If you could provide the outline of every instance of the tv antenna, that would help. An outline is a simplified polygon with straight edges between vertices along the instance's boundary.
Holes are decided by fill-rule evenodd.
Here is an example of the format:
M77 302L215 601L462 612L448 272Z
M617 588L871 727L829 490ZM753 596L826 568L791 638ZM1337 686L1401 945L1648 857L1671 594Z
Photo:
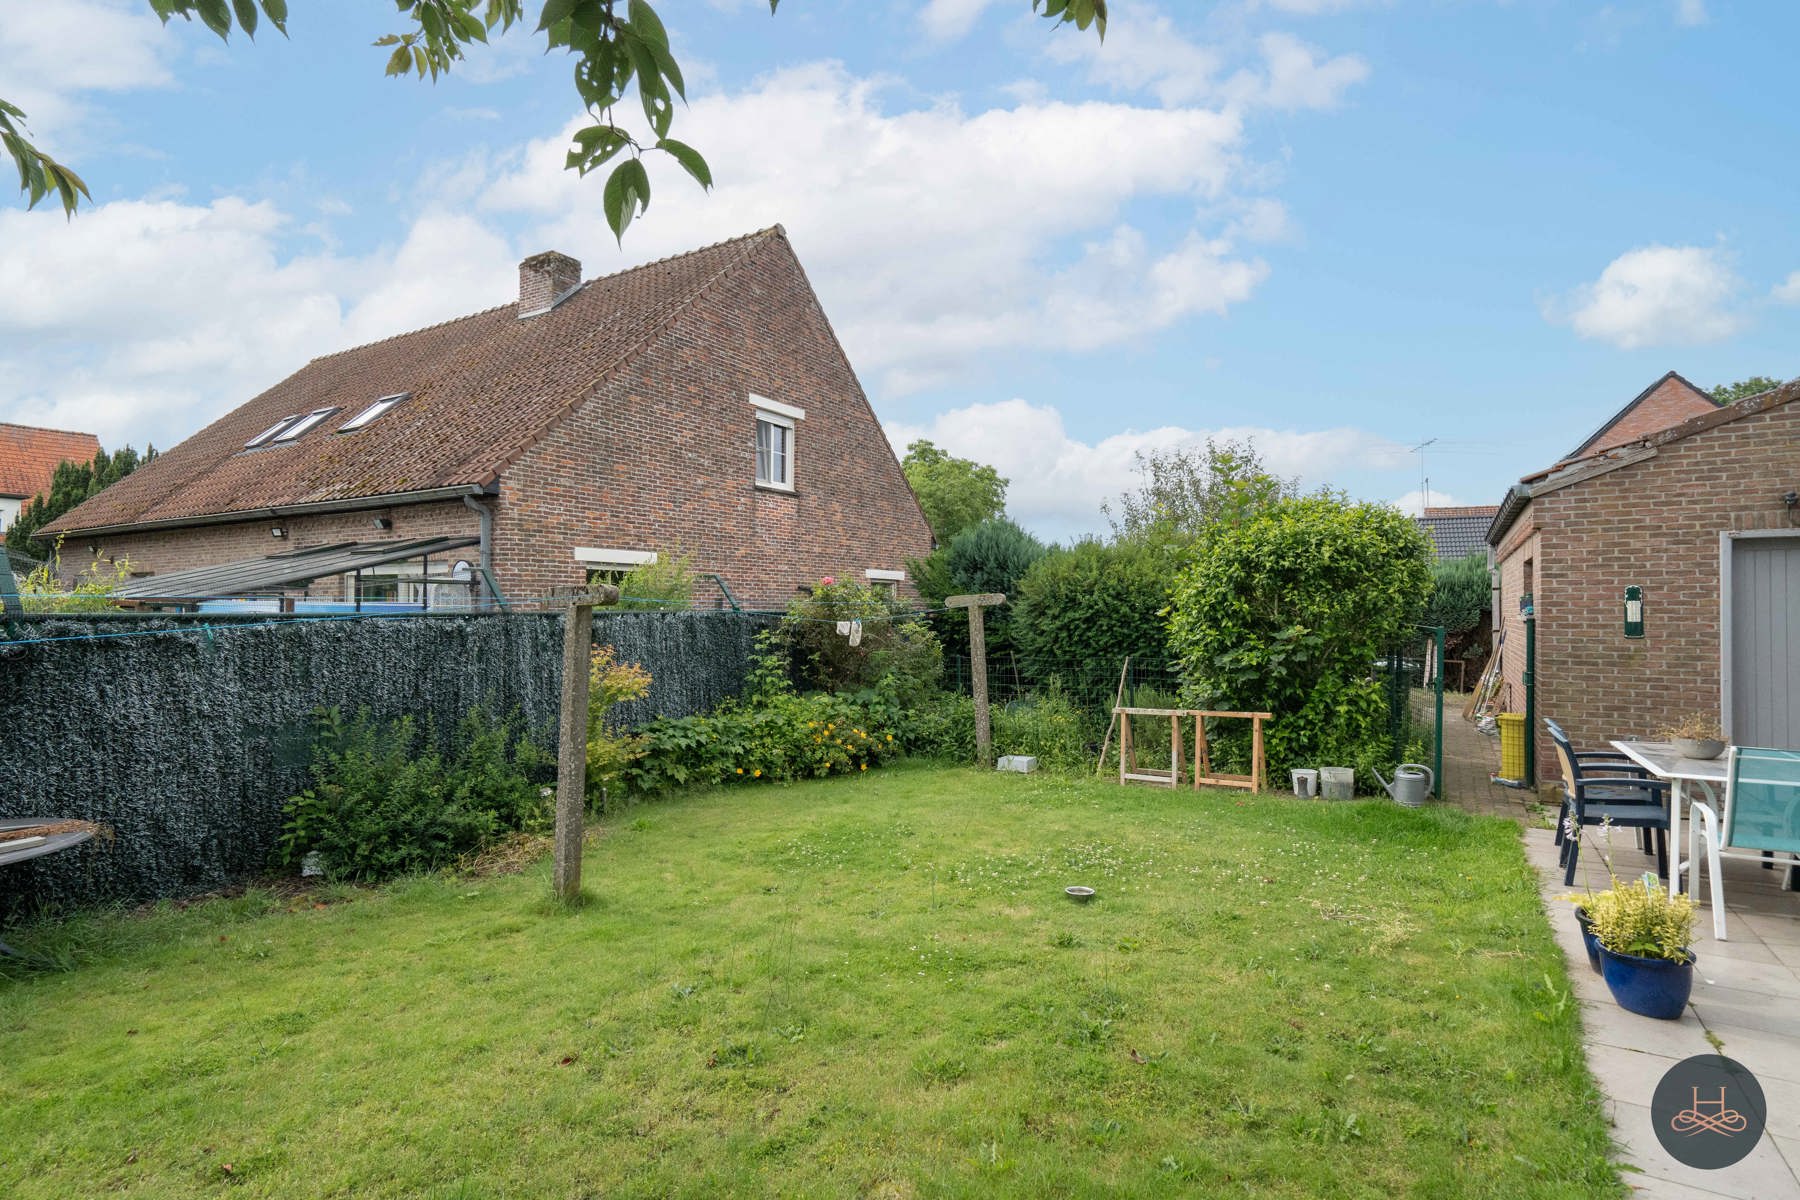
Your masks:
M1425 449L1439 440L1435 437L1419 443L1409 451L1420 454L1421 486L1421 517L1425 516L1429 506L1429 495L1428 478L1426 474L1426 468Z

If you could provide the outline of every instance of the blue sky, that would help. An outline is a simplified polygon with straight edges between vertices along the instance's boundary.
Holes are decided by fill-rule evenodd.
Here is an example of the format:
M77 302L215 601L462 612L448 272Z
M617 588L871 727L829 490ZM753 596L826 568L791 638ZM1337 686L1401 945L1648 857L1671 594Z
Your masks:
M664 0L691 86L674 132L709 155L720 186L705 195L671 167L654 171L655 203L618 248L600 219L599 186L559 169L575 106L566 63L515 34L434 86L380 75L392 7L359 0L295 0L289 37L223 46L199 25L158 26L141 0L0 0L0 94L27 109L36 138L86 175L97 205L76 218L0 208L0 419L94 430L107 444L175 441L319 354L508 300L522 255L556 247L598 274L782 221L897 447L921 433L1009 474L1014 515L1048 537L1105 527L1098 503L1131 483L1133 451L1221 435L1253 439L1273 468L1375 500L1417 503L1422 441L1433 502L1494 503L1517 476L1548 464L1669 368L1706 386L1755 374L1800 375L1800 233L1790 215L1800 182L1782 48L1800 44L1800 15L1786 6L1709 1L1253 0L1214 4L1115 0L1108 42L1031 19L1027 0L788 0L773 19L759 0Z

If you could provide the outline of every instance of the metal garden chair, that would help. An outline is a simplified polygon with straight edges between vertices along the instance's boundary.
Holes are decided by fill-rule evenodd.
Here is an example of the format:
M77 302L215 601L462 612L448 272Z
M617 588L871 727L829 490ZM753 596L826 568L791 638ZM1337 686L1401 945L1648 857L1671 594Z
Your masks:
M1775 853L1788 856L1785 887L1794 889L1796 864L1800 862L1800 751L1736 746L1730 748L1722 819L1706 801L1695 800L1691 806L1687 870L1697 874L1702 866L1697 852L1704 843L1716 940L1726 940L1721 859L1727 857L1763 862L1772 867Z
M1564 796L1555 837L1561 848L1560 863L1565 866L1565 884L1572 887L1580 849L1580 837L1567 835L1571 822L1576 830L1585 825L1602 825L1639 829L1644 850L1650 852L1653 837L1659 876L1667 879L1668 786L1615 751L1575 752L1564 730L1551 718L1544 718L1562 768Z

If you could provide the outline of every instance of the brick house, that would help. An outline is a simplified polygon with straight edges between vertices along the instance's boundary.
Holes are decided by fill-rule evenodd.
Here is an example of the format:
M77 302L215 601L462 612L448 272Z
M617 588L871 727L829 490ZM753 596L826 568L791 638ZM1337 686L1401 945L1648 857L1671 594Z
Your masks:
M27 502L50 489L56 467L65 462L90 463L102 449L95 435L0 423L0 532L9 527Z
M417 601L435 594L429 579L475 581L463 594L524 600L679 549L748 607L784 607L798 587L830 573L905 588L905 561L928 554L932 538L917 501L785 234L779 227L583 283L577 261L552 251L522 261L517 302L317 359L52 524L42 534L153 577L280 557L310 547L348 546L369 560L417 544L455 547L432 563L384 564L289 585L310 598Z
M1524 712L1524 628L1519 598L1532 595L1537 626L1537 714L1561 721L1578 746L1597 746L1618 736L1654 736L1659 728L1695 710L1719 714L1728 734L1746 745L1800 746L1800 405L1800 380L1723 408L1714 404L1664 427L1631 406L1608 424L1639 432L1622 443L1604 428L1568 459L1523 479L1510 490L1486 535L1497 570L1507 709ZM1689 407L1681 391L1692 387L1672 373L1638 399L1675 392L1675 414ZM1554 754L1540 726L1535 760L1540 779L1556 774ZM1627 636L1626 589L1636 587L1641 605L1641 636Z

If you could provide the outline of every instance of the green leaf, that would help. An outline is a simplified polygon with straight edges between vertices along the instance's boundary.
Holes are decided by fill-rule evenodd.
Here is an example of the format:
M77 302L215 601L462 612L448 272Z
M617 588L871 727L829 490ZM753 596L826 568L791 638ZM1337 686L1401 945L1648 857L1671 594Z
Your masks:
M546 0L536 32L542 32L557 24L569 19L573 14L577 0Z
M232 20L227 0L195 0L195 8L204 24L223 40L227 40L232 26Z
M647 174L640 159L630 158L620 164L609 177L603 195L603 207L608 223L618 240L622 241L623 234L637 214L648 207L650 192Z
M656 144L656 148L669 153L704 188L709 189L713 186L709 166L699 152L684 143L671 139L664 138Z
M239 24L247 35L253 39L258 22L258 10L255 0L233 0L233 6Z
M405 75L410 71L412 62L411 48L404 44L400 44L390 57L385 70L386 76Z
M628 11L628 24L637 35L653 46L658 46L666 51L669 46L669 38L665 27L647 0L629 0Z
M262 0L262 8L268 20L285 36L287 32L285 28L288 12L286 0Z

